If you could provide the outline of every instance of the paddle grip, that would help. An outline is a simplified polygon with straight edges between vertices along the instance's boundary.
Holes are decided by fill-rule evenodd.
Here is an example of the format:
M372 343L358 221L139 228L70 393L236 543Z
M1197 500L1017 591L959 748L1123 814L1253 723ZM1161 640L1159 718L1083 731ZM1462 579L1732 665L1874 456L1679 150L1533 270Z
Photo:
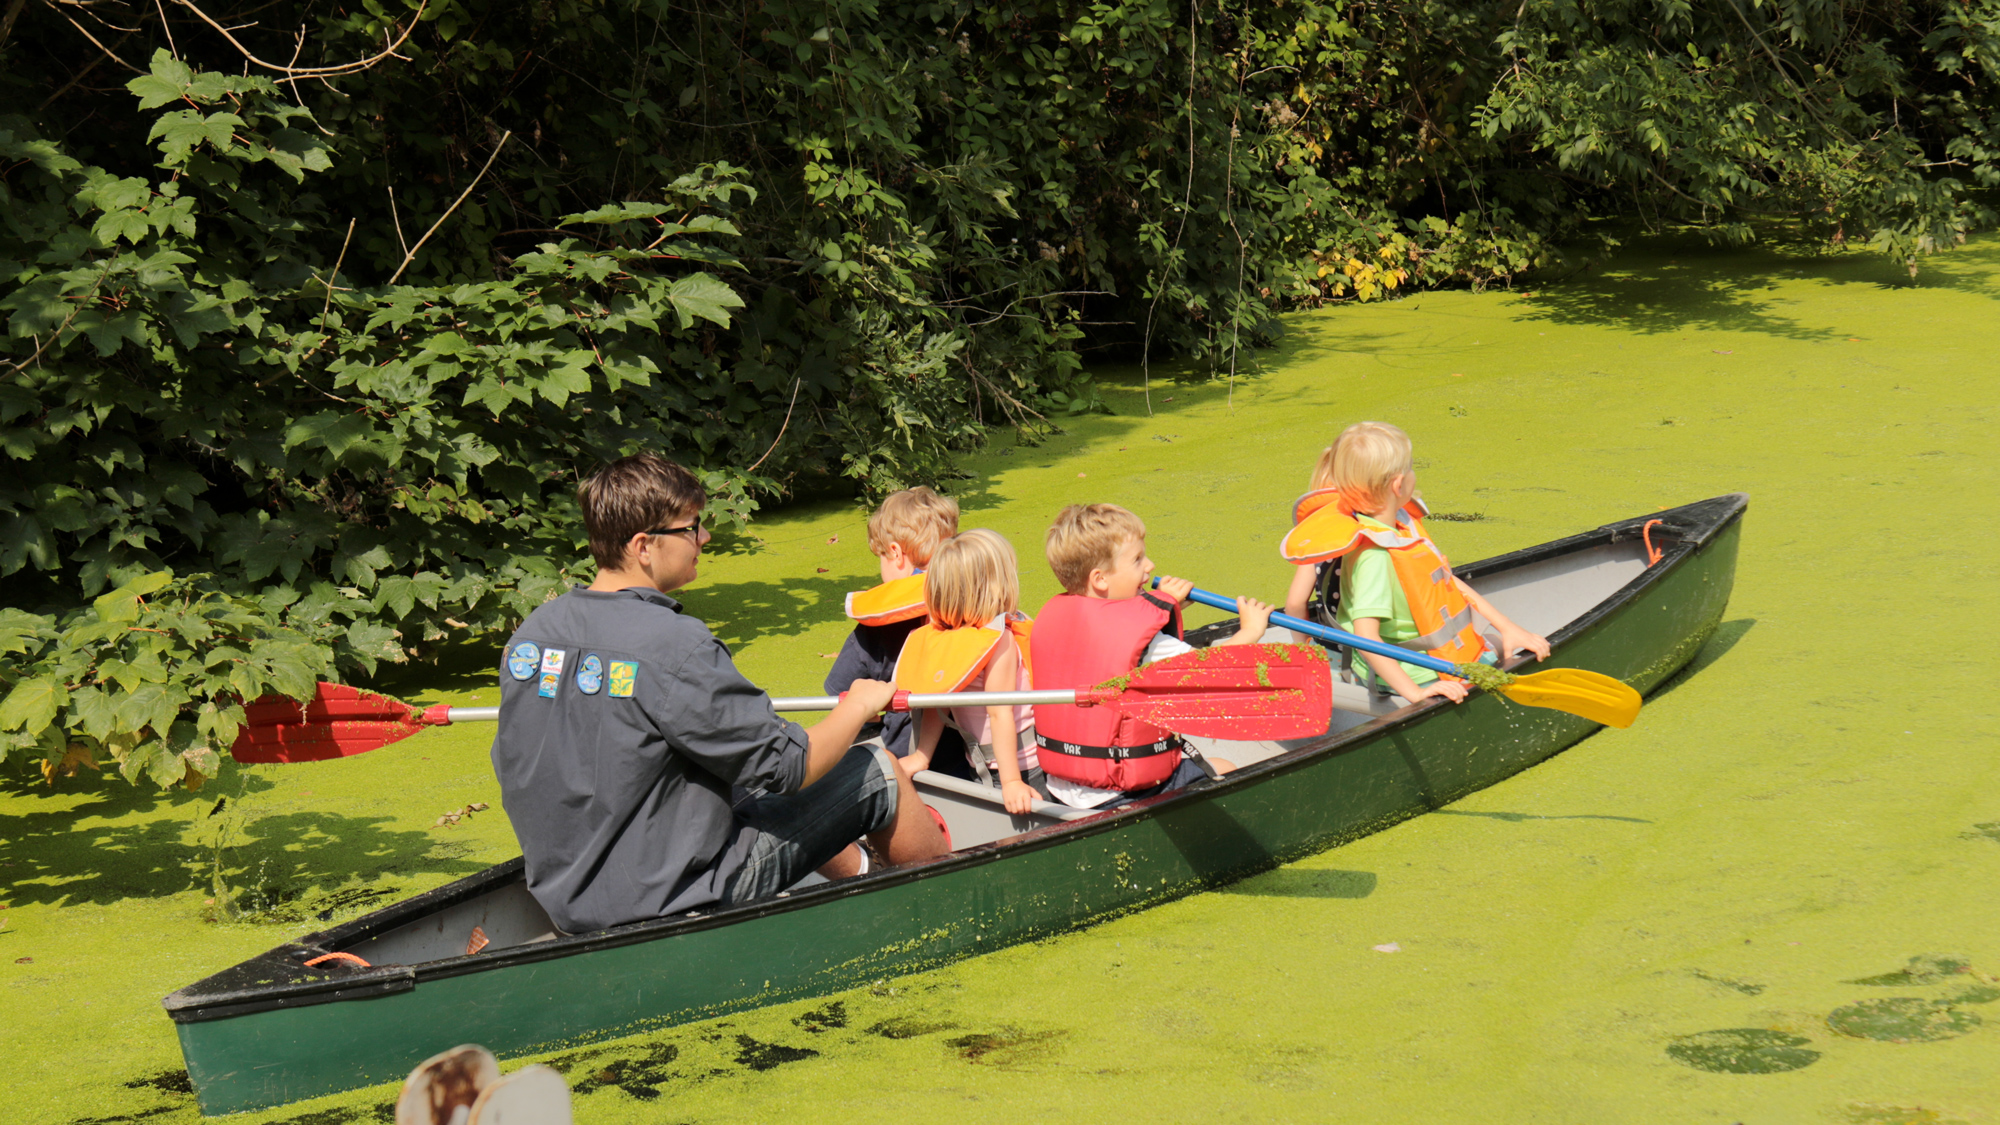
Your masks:
M1269 619L1271 624L1346 647L1387 657L1444 674L1457 675L1457 667L1453 663L1386 642L1372 640L1280 612L1273 611ZM1197 588L1190 591L1189 600L1210 607L1232 611L1238 608L1235 600ZM1159 580L1155 578L1153 583L1156 588Z
M885 713L906 713L910 711L909 699L912 693L907 690L899 689L894 693L890 702L885 709ZM843 691L836 697L844 701L848 693Z

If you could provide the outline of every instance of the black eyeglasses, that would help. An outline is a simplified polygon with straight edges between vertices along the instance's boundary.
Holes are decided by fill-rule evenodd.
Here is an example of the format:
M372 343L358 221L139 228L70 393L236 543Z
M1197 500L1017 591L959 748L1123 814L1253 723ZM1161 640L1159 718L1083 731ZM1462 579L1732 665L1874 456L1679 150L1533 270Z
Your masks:
M664 528L648 531L646 535L653 536L687 533L691 541L698 542L701 529L700 521L681 527Z

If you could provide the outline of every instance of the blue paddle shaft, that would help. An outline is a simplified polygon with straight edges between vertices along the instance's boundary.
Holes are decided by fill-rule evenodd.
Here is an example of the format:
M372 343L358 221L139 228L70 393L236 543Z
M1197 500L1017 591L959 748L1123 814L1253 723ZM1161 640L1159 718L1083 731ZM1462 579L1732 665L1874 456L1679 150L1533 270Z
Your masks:
M1270 623L1300 633L1347 647L1388 657L1404 663L1426 668L1440 673L1457 675L1457 666L1453 663L1382 641L1374 640L1275 611L1270 616ZM1231 611L1237 609L1236 600L1196 588L1190 592L1189 600L1210 607Z

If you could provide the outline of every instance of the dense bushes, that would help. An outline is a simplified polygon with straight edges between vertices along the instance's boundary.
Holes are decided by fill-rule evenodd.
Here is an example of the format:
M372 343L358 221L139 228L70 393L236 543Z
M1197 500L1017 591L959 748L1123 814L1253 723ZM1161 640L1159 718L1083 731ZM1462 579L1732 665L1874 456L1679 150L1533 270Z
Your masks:
M1994 179L1993 53L2000 9L1991 3L1690 2L1382 3L970 3L389 0L244 8L9 0L0 21L0 305L9 319L0 346L0 751L74 763L98 751L162 782L211 768L244 696L507 624L568 580L581 543L567 496L592 463L638 445L662 448L705 472L725 522L786 491L938 481L986 430L1094 408L1084 355L1201 356L1219 367L1267 336L1275 310L1430 285L1498 283L1553 263L1594 215L1689 224L1735 239L1774 219L1833 241L1864 239L1910 265L1986 220L1975 199ZM89 702L115 694L162 686L146 708ZM229 643L202 639L214 614L228 616ZM152 630L141 661L119 628Z

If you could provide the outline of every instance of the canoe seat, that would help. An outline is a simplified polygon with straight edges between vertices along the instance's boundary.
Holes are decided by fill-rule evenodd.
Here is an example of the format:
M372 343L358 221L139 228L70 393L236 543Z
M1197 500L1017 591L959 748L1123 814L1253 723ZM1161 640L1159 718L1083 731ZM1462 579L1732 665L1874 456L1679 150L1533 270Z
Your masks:
M1050 802L1038 802L1031 813L1022 815L1007 813L999 789L927 770L917 772L913 780L922 798L943 816L950 830L954 849L961 850L1054 824L1097 815L1094 810L1078 809Z

